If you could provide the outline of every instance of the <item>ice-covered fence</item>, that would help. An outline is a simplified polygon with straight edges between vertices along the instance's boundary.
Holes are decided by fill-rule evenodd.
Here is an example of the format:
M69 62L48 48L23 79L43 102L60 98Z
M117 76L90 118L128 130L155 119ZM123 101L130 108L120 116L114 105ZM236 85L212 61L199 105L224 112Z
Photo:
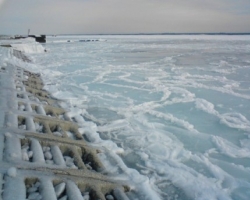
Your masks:
M3 193L3 199L6 200L26 200L26 192L25 185L23 179L24 178L16 177L9 177L7 174L5 177L5 181Z

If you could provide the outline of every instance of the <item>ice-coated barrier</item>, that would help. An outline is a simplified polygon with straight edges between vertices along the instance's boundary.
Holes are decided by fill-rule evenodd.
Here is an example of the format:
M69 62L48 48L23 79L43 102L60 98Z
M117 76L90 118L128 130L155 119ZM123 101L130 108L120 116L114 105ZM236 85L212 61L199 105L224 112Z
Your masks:
M63 166L66 166L65 161L60 150L58 146L53 145L52 147L51 145L51 151L53 155L53 157L55 164L65 167Z
M33 152L33 162L36 162L45 163L45 161L42 148L38 140L34 139L32 139L31 142L31 149Z
M46 113L42 105L38 105L40 106L36 106L36 110L38 114L45 115L46 115Z
M6 129L4 137L4 161L6 166L14 166L9 168L4 176L4 181L2 198L9 200L18 199L22 200L31 199L41 200L39 199L82 200L98 200L96 199L105 200L112 196L116 200L121 197L121 200L127 200L121 190L118 196L114 192L116 188L122 188L122 185L114 182L103 174L103 166L97 155L98 151L89 145L78 130L79 127L72 121L65 110L59 107L59 101L52 98L50 94L43 89L43 84L38 74L34 74L17 67L13 73L13 83L15 87L12 88L13 92L10 92L11 102L9 106L10 110L4 112Z
M22 178L16 177L10 177L7 175L6 174L5 179L3 194L3 200L26 200L26 191L24 182Z
M79 189L76 185L76 184L71 181L67 181L66 185L66 189L69 199L70 200L83 200L83 198Z
M45 178L44 178L42 179L41 180L41 184L39 190L41 194L43 199L53 200L57 200L57 199L54 189L53 185L51 181Z
M26 129L33 132L36 130L35 125L33 119L33 117L27 117L25 123L26 121Z
M8 112L6 116L6 124L8 127L12 126L13 127L17 127L18 125L17 115L11 112Z
M8 132L6 132L5 135L5 155L7 160L13 160L17 161L22 159L21 148L20 139L14 135Z

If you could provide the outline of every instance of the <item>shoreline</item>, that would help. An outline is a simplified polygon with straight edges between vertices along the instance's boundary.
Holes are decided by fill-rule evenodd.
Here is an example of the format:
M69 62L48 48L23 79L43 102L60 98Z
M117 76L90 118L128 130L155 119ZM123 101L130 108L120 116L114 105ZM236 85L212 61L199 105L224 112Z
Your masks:
M86 193L90 198L106 200L108 195L112 195L117 199L125 200L129 198L125 194L129 189L129 187L102 174L103 166L97 155L100 150L94 148L87 143L79 132L77 124L71 121L64 109L60 108L59 104L60 100L53 98L50 93L43 89L43 83L39 75L28 71L20 67L10 65L1 68L0 74L1 106L3 114L1 118L1 128L0 141L3 145L1 151L1 181L4 181L3 187L3 199L27 199L31 192L27 192L37 184L37 192L44 199L58 199L56 192L57 185L64 188L60 195L64 194L68 195L68 199L82 199L81 195ZM25 62L30 61L20 52L13 55ZM7 77L11 77L10 81Z

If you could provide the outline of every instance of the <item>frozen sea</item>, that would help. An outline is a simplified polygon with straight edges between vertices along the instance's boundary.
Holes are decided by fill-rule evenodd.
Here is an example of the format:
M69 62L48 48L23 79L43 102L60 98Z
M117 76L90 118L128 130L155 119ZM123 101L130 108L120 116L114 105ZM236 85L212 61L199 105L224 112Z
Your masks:
M158 195L159 199L170 200L250 200L250 36L208 36L204 35L158 36L138 36L66 36L48 37L45 46L47 53L28 53L34 63L24 65L29 70L41 73L47 89L56 97L66 101L61 105L69 110L71 118L78 123L86 140L95 145L100 145L117 155L116 159L122 159L115 164L111 162L114 156L101 155L100 157L104 162L111 160L105 164L112 175L122 178L126 174L133 183L141 184L140 180L146 180L150 189ZM141 195L140 199L156 199L153 195ZM99 41L87 42L80 41L88 39L99 39Z

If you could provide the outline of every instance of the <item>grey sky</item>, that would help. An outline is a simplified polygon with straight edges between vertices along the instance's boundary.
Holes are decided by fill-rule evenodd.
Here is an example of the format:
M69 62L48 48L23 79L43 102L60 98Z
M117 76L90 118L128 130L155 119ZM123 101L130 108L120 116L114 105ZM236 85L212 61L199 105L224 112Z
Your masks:
M250 0L51 0L24 0L20 1L16 0L0 0L0 34L26 34L29 27L32 33L58 34L61 33L119 33L176 32L250 32Z

